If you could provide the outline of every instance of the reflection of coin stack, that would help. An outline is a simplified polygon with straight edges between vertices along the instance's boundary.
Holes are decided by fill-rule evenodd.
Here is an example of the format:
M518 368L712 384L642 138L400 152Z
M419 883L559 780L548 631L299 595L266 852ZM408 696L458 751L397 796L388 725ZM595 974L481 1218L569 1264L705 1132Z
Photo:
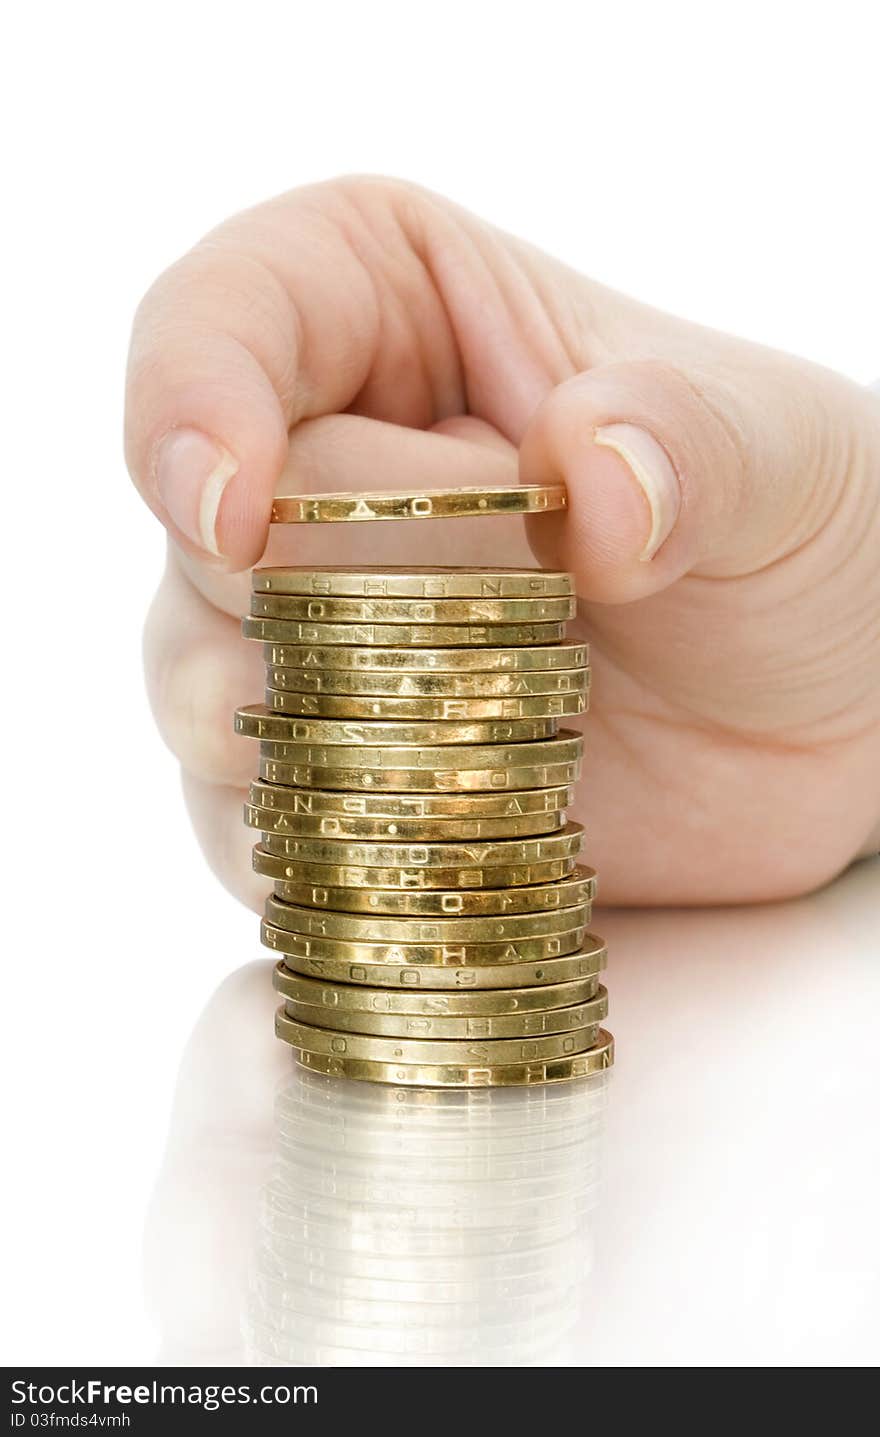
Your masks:
M321 1072L400 1084L490 1086L558 1081L598 1071L612 1062L612 1040L600 1027L608 1006L598 979L605 962L604 944L586 932L596 875L577 865L583 830L564 816L580 766L583 739L557 725L585 708L589 674L585 646L563 641L564 623L575 611L571 575L530 570L276 569L255 570L251 616L243 622L246 635L264 642L268 669L267 703L238 710L237 731L261 739L260 781L253 783L246 818L263 836L254 853L254 868L276 881L263 926L263 941L280 955L274 983L285 999L275 1026L306 1066ZM314 519L347 517L326 500L298 501L296 514Z
M564 1365L581 1308L592 1255L590 1215L598 1194L598 1156L606 1081L602 1075L572 1087L538 1087L525 1092L465 1093L363 1088L295 1070L277 1096L276 1113L277 1164L262 1197L256 1258L245 1325L250 1361L257 1365L377 1366L479 1366Z

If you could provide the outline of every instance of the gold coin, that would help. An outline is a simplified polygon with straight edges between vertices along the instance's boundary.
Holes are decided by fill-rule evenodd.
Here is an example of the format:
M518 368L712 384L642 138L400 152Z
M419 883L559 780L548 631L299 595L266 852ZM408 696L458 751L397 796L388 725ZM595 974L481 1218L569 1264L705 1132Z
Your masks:
M475 1015L469 1016L385 1013L363 1011L310 1003L288 997L284 1005L285 1016L296 1022L328 1031L366 1036L423 1040L445 1040L472 1041L521 1039L559 1035L599 1026L608 1013L607 991L601 987L592 999L568 1007L502 1015ZM283 981L276 970L274 985L277 990L284 992Z
M423 491L376 491L359 494L351 493L302 494L275 497L270 520L275 523L357 522L402 519L414 520L547 512L567 508L566 486L557 485L519 485L482 488L454 488Z
M520 866L421 868L371 867L353 865L293 863L265 851L260 844L253 849L253 867L256 872L276 879L275 894L285 900L299 901L302 884L313 884L319 889L367 890L372 897L371 907L379 912L388 892L393 912L396 893L483 889L495 890L554 882L571 874L576 864L576 856Z
M281 762L269 757L261 757L259 767L259 778L273 785L300 786L310 790L340 789L348 794L371 791L398 793L482 793L554 788L571 784L580 776L580 761L505 769L497 768L454 771L437 770L430 772L409 769L314 767L307 764Z
M511 939L500 942L414 944L410 943L363 943L287 931L262 921L261 937L265 946L277 952L301 959L344 961L348 963L438 965L464 967L541 961L577 952L583 943L590 914L590 905L576 908L579 926L544 937Z
M604 987L593 1000L567 1008L512 1015L459 1017L354 1012L287 999L284 1005L285 1016L297 1023L331 1032L394 1039L430 1041L434 1040L483 1041L512 1040L553 1036L577 1032L580 1040L586 1030L590 1031L589 1047L595 1041L600 1022L607 1016L608 1004Z
M244 807L245 824L263 832L265 845L272 851L288 857L288 849L280 846L279 839L319 838L343 840L389 840L435 842L472 842L548 834L560 830L565 822L564 813L556 811L495 818L461 819L378 818L349 815L308 815L246 803ZM251 785L251 793L259 789L259 785ZM268 842L269 837L275 840L274 844Z
M302 959L296 955L286 956L285 966L295 972L325 980L382 989L419 989L424 992L472 990L477 991L537 987L593 978L605 967L607 955L604 948L586 953L575 953L535 963L514 963L491 966L468 966L457 968L449 966L373 965L330 959L322 960Z
M560 721L550 714L541 718L494 718L490 720L444 720L438 723L416 713L410 721L374 713L359 717L338 718L302 716L298 709L299 694L287 694L267 687L264 706L255 705L250 712L250 721L257 716L255 711L312 729L316 743L376 743L411 744L436 743L507 743L511 740L529 744L536 739L553 739ZM346 736L353 730L362 730L358 741ZM257 737L246 728L238 730L248 737Z
M274 666L270 663L267 669L267 682L273 689L310 695L365 698L378 697L405 699L523 699L587 693L589 673L587 668L544 671L501 673L483 672L452 673L385 670L328 669Z
M587 905L593 898L594 883L586 885L587 897L579 899L569 898L568 905L522 913L498 913L475 916L417 916L357 915L340 911L318 912L313 909L282 902L270 895L266 901L266 920L272 927L309 936L355 942L408 945L431 944L445 946L458 943L498 943L563 933L583 925ZM461 895L469 901L486 895Z
M586 936L592 905L585 905L579 927L542 938L522 939L500 943L487 943L434 945L354 943L336 939L323 939L274 928L264 920L261 933L265 946L298 960L312 960L318 970L322 960L351 963L360 962L375 966L385 964L398 967L402 965L488 968L513 963L533 963L578 952Z
M385 648L422 646L430 648L544 645L563 639L565 625L561 622L487 626L473 625L384 624L326 624L245 616L241 623L244 637L266 643L293 645L340 645L359 647L374 645Z
M268 905L278 903L278 896L267 898L266 917L284 928L283 916L286 905L317 908L329 911L412 917L499 916L553 911L592 901L595 895L595 872L584 867L575 869L572 874L557 881L539 881L533 886L527 884L515 885L511 892L503 887L449 891L411 890L387 887L382 888L286 882L285 896L280 905L280 919L270 912Z
M455 599L421 600L409 598L389 598L311 597L257 593L252 594L250 612L255 617L328 623L488 624L563 622L576 616L577 600L573 596L549 598Z
M396 878L398 882L382 886L350 884L329 886L325 883L279 879L273 884L273 896L286 903L342 913L372 913L382 916L442 916L445 912L484 916L497 910L481 906L488 898L493 904L504 903L503 912L540 911L536 904L537 895L544 890L554 890L560 883L569 882L575 871L575 859L568 859L540 868L533 864L528 871L533 876L534 886L526 882L517 883L509 878L499 886L459 886L436 889L427 883L417 889L406 889L402 876L409 870L377 870ZM511 870L496 868L484 872L496 881ZM538 877L543 868L556 873L556 877ZM451 870L430 870L432 876L449 875ZM365 870L344 869L347 878ZM575 901L570 895L566 902L570 905Z
M236 710L236 730L244 735L261 739L261 756L289 763L331 768L341 766L374 769L456 770L460 771L560 765L581 759L584 737L567 728L545 740L503 738L481 741L464 738L433 744L419 731L437 726L409 724L376 724L299 718L268 713L263 706L253 705ZM455 732L461 726L451 724L443 727ZM497 724L499 734L510 725ZM390 738L379 737L387 731Z
M267 664L279 667L312 671L334 670L383 673L419 673L448 675L542 673L564 670L584 670L589 660L588 645L567 643L522 648L488 647L419 649L394 647L389 648L342 645L289 644L280 641L263 643Z
M583 1053L565 1058L492 1067L420 1065L349 1059L298 1051L298 1062L309 1070L353 1080L392 1084L396 1086L479 1088L535 1085L576 1080L607 1070L614 1062L614 1041L610 1034L601 1028L593 1048Z
M466 724L478 737L483 736L483 724L503 722L517 725L517 737L527 737L518 724L523 720L535 721L533 738L545 737L552 733L559 719L584 713L587 708L586 692L516 698L474 699L381 696L359 697L291 692L267 688L264 695L266 706L273 711L298 716L349 720L406 721L414 723L435 722Z
M352 865L356 866L449 868L459 866L527 865L576 855L582 847L584 832L582 824L570 822L553 835L526 839L505 839L495 842L468 845L454 842L426 843L390 843L350 842L334 838L324 839L277 837L266 833L262 847L268 853L293 863ZM297 873L284 871L270 875L295 880Z
M492 884L460 884L437 889L432 881L450 876L450 869L425 870L426 881L417 888L405 886L410 870L341 868L329 865L302 866L303 880L276 878L273 896L283 903L331 912L413 917L478 916L542 912L592 901L592 884L577 875L591 870L577 869L574 857L544 865L531 865L511 870L501 867L479 871L493 880ZM335 883L310 879L308 874L318 869L329 872L331 868L351 882ZM258 872L272 864L285 864L271 854L261 857ZM371 880L379 873L393 881L380 885ZM546 870L556 873L556 877L541 876ZM457 878L462 871L452 870Z
M290 972L282 961L276 965L273 977L274 986L286 998L321 1009L331 1009L333 1013L460 1018L515 1016L522 1017L555 1009L565 1009L588 1003L599 993L598 976L526 989L498 989L485 992L476 991L416 992L405 990L378 990L321 981Z
M530 1038L485 1040L425 1040L390 1037L376 1037L336 1032L303 1023L288 1017L283 1004L276 1012L275 1023L277 1036L303 1051L370 1061L403 1062L432 1065L461 1063L473 1066L481 1064L488 1066L510 1063L524 1063L573 1055L586 1050L596 1042L598 1024L575 1031Z
M365 566L361 568L267 567L254 569L252 576L253 591L310 596L349 596L359 598L393 597L434 599L445 598L510 598L566 596L574 592L573 576L566 572L509 568L477 568L473 569Z
M413 821L427 819L480 822L554 813L567 807L574 801L574 788L569 785L501 793L443 794L377 794L311 790L303 791L285 786L256 782L251 783L250 796L253 804L266 809L276 809L298 817L338 819L341 824L350 818L369 818Z
M529 718L513 724L508 720L491 723L408 723L336 718L298 718L295 714L275 713L265 704L246 704L236 710L236 733L272 744L272 750L260 749L263 756L295 763L362 763L366 767L389 767L398 759L397 767L424 767L420 753L434 753L429 744L463 746L460 754L450 754L436 767L457 768L456 760L475 752L489 763L496 762L496 744L502 744L504 753L512 743L530 743L556 738L556 718ZM556 763L579 756L585 740L565 729L569 747L548 752L549 762ZM546 754L527 751L540 763ZM279 694L278 698L290 698L289 694Z

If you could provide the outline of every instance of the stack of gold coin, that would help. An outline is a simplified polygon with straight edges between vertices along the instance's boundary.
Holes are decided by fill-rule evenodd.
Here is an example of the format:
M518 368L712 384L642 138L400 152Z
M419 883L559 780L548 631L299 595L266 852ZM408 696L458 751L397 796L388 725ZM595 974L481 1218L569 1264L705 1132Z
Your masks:
M236 731L260 740L260 779L252 784L244 819L262 835L254 850L254 868L275 881L262 928L263 942L279 955L274 984L284 999L275 1027L310 1070L398 1085L488 1087L561 1081L602 1070L612 1063L613 1041L601 1027L608 1001L599 980L606 958L604 943L587 931L595 888L594 870L578 865L583 829L565 818L581 763L583 738L559 724L586 709L590 681L586 646L564 640L564 625L577 607L570 574L535 570L404 568L265 568L254 571L251 611L243 632L264 644L267 672L266 702L237 710ZM285 522L401 517L376 511L387 496L305 496L276 503L276 517ZM561 507L524 487L516 491L447 491L454 513L492 513L501 493L523 508ZM393 496L416 519L424 496ZM444 495L433 493L431 515L443 514Z

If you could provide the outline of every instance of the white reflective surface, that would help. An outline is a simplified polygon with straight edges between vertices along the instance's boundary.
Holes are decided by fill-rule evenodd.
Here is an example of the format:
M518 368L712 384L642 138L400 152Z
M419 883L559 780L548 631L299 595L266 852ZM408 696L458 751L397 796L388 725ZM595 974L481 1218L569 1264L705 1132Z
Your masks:
M428 1094L347 1083L300 1071L282 1045L267 1041L274 1004L268 961L240 971L217 992L194 1035L181 1073L169 1146L148 1226L148 1286L167 1364L237 1361L287 1365L856 1365L880 1358L880 1143L878 1137L880 986L880 863L872 861L812 898L762 909L600 914L596 926L609 940L610 1025L618 1040L618 1063L609 1078L528 1091Z
M276 1166L262 1193L245 1330L251 1360L257 1363L323 1365L519 1365L557 1359L577 1321L590 1263L590 1222L598 1191L597 1149L606 1094L605 1082L511 1093L434 1093L366 1088L296 1071L278 1093L275 1109Z

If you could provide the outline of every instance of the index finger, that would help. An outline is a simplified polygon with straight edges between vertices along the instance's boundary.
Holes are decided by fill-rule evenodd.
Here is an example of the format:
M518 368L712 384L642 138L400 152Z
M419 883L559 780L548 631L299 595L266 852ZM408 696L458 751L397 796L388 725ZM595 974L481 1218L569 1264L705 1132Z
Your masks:
M223 558L225 567L237 569L252 564L263 551L276 482L286 460L289 428L301 419L350 409L420 428L466 407L455 342L447 312L411 237L416 192L395 182L353 181L302 189L233 219L205 239L158 280L139 307L132 337L126 397L126 456L135 481L148 504L187 551Z

